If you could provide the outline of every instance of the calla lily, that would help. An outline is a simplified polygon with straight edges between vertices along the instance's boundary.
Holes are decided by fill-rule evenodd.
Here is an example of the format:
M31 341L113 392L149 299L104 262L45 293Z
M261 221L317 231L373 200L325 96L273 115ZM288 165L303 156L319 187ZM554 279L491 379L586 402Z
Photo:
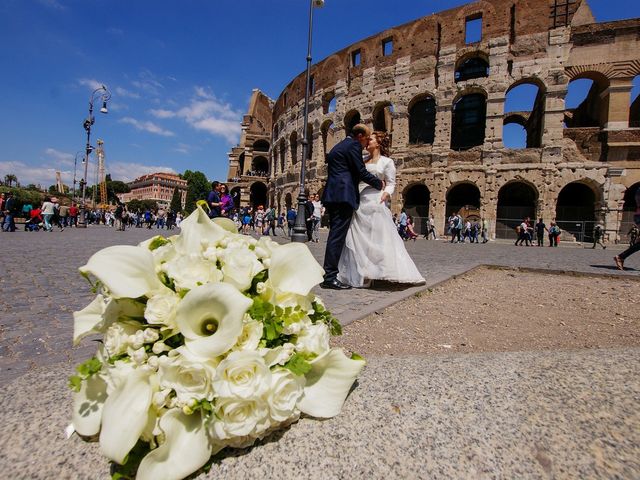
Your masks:
M92 274L106 287L114 298L137 298L164 287L156 275L153 257L150 251L138 246L127 246L121 245L106 248L94 254L80 270L84 274Z
M230 285L222 283L211 283L196 287L188 292L178 306L176 314L176 325L185 338L185 346L195 355L207 358L214 358L226 352L234 346L243 329L243 316L252 304L251 300L240 293L237 289Z
M129 373L124 381L120 382L109 396L104 405L102 417L102 429L100 433L100 446L103 453L109 458L121 465L128 453L135 445L148 422L149 413L153 391L150 379L151 372L141 369L134 369Z
M206 464L209 458L224 447L220 445L212 445L207 434L202 417L198 412L191 415L186 415L179 410L173 409L164 414L160 420L160 428L164 432L166 440L163 444L145 456L140 465L136 476L137 480L154 480L161 479L166 480L181 479L186 477Z
M237 227L234 221L228 218L224 217L217 217L212 220L215 224L219 226L225 230L232 233L238 233Z
M175 243L176 251L183 254L199 254L202 252L203 242L210 243L215 243L224 237L227 233L223 228L213 223L201 207L199 207L185 219L180 223L181 232Z
M74 394L73 403L74 401L72 423L74 428L77 433L84 436L90 436L95 435L100 431L100 427L104 404L107 398L107 385L101 375L94 375L82 382L80 391Z
M291 243L283 245L278 248L274 249L271 255L271 262L269 272L269 283L274 287L277 292L288 292L306 296L313 287L323 281L323 277L324 271L315 259L306 245L299 243Z
M115 300L99 294L89 305L82 310L73 313L74 321L74 327L73 344L76 345L85 337L93 333L104 333L110 325L119 319L123 318L127 319L141 317L143 316L144 309L144 305L133 300L127 299Z
M365 364L365 360L354 360L347 357L341 349L332 349L311 361L312 368L306 375L306 385L304 389L304 396L298 404L298 408L304 413L314 417L323 418L329 418L337 415L340 411L352 385Z

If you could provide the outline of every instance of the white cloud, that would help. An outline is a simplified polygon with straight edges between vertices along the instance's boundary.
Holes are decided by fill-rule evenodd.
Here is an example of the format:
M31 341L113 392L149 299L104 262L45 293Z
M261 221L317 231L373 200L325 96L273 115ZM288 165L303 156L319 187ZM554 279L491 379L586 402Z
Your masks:
M208 88L197 86L195 88L195 92L198 97L201 97L207 99L213 99L215 98Z
M158 95L165 87L151 72L147 70L143 70L139 75L139 79L131 82L132 85L140 90L153 95Z
M86 86L94 90L101 88L103 84L97 80L93 79L92 79L83 78L78 80L78 84L82 86Z
M177 173L174 169L170 167L153 165L146 165L138 163L116 162L107 165L107 169L113 180L120 180L125 182L129 182L143 175L160 172L171 173Z
M164 129L158 125L150 121L142 121L135 119L131 117L125 117L120 120L120 123L130 124L139 130L167 137L176 135L172 131Z
M62 5L59 1L55 0L38 0L40 4L41 4L47 7L57 10L65 10L66 6Z
M120 87L115 87L115 92L118 96L132 98L137 99L141 97L138 93L130 91L124 88Z
M179 153L188 154L193 150L193 147L187 144L181 143L180 143L172 150Z
M164 119L176 117L176 113L172 111L164 109L153 109L149 110L150 115L151 114L155 117L160 119Z
M45 154L50 157L59 165L69 166L73 165L75 157L73 154L59 151L53 148L48 148L45 150Z
M56 171L60 171L63 183L71 187L73 180L73 169L65 170L61 170L49 164L33 165L29 165L20 161L0 161L0 178L4 178L5 174L15 174L21 186L31 184L40 185L46 188L56 183ZM80 170L78 167L77 178L79 182L80 174Z
M203 130L213 134L222 136L231 143L236 143L240 129L239 121L233 121L210 117L190 123L193 127L199 130Z

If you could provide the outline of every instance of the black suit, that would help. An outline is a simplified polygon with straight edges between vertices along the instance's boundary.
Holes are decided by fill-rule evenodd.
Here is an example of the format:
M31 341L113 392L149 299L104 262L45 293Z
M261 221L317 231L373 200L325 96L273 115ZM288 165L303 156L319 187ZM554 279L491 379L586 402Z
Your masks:
M359 182L364 182L379 190L383 189L381 180L367 171L362 156L362 148L360 143L351 137L347 138L335 146L327 155L328 174L326 186L322 198L322 202L329 215L330 229L324 259L325 281L329 282L336 279L338 272L338 265L352 217L360 202L358 187Z

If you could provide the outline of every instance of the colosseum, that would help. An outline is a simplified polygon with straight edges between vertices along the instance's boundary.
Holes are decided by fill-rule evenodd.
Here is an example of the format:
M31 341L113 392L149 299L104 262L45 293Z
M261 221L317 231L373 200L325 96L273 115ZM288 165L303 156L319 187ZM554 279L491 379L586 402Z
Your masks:
M308 125L304 124L305 72L290 81L275 101L255 89L243 122L240 142L229 155L229 183L244 205L270 204L282 211L296 203L301 167L303 128L307 128L310 143L306 168L306 187L312 192L321 191L326 174L325 155L358 121L392 135L392 155L397 167L397 184L391 207L395 213L404 207L420 228L429 214L434 217L439 233L445 230L446 217L455 211L489 220L492 239L513 236L513 226L526 216L557 220L567 237L582 240L590 236L595 221L603 222L611 241L623 241L631 224L636 189L640 188L640 96L633 101L631 92L640 72L640 19L596 23L586 0L482 0L391 28L344 48L312 66ZM573 82L588 82L583 101L571 108L564 104ZM522 88L535 91L530 103L511 108L510 97ZM519 146L505 146L507 130L515 128L523 137Z

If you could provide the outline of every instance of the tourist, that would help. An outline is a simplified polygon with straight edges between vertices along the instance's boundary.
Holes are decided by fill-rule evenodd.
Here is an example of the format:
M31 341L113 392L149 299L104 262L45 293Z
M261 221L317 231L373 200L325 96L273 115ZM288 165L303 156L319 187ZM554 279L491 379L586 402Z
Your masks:
M482 219L482 230L481 235L483 240L482 241L483 245L489 241L488 237L489 233L489 226L488 221L485 217L485 219Z
M279 216L278 215L277 224L278 228L281 230L283 235L287 235L286 234L284 226L286 221L286 216L284 212L281 212Z
M605 232L604 227L601 223L597 223L594 227L593 232L593 242L592 249L595 249L598 244L602 246L603 250L607 248L606 247L602 241Z
M293 233L293 229L294 227L297 214L296 210L292 207L291 206L287 213L288 234L290 237Z
M7 192L5 198L3 206L4 220L2 226L2 230L5 232L15 232L16 228L15 223L15 217L17 209L17 204L12 192Z
M54 213L54 205L51 201L50 197L45 197L41 208L44 221L44 229L49 232L53 231L52 230L52 225L51 221L53 217Z
M234 201L228 190L227 184L220 184L220 188L219 192L220 198L220 202L221 216L228 217L234 208Z
M419 235L415 232L413 219L411 216L407 216L407 220L406 233L407 240L411 240L415 241L418 236Z
M613 258L616 266L619 270L624 270L624 262L627 258L640 250L640 242L636 237L635 241L628 249ZM635 196L636 208L633 219L635 226L640 227L640 187L636 191Z
M537 246L542 247L544 243L544 236L546 231L548 231L548 230L542 218L539 218L538 222L535 225L535 229L537 242Z
M320 200L320 196L317 192L313 197L313 213L312 218L313 226L312 224L313 232L312 241L318 243L319 241L319 230L322 216L324 212L323 206Z
M67 227L69 222L69 207L65 205L60 205L59 210L60 223L63 227Z
M257 228L257 231L261 234L263 233L264 219L265 213L263 205L259 205L255 213L254 214L254 232Z
M405 210L404 207L401 211L398 221L398 232L401 238L404 240L408 238L407 235L406 231L407 225L407 215Z
M548 238L549 236L549 247L556 247L558 246L558 242L561 232L560 228L556 225L555 221L551 221L550 223Z
M211 190L207 197L207 204L209 208L209 217L212 218L219 217L221 213L221 204L219 192L220 188L220 182L214 180L211 184Z

